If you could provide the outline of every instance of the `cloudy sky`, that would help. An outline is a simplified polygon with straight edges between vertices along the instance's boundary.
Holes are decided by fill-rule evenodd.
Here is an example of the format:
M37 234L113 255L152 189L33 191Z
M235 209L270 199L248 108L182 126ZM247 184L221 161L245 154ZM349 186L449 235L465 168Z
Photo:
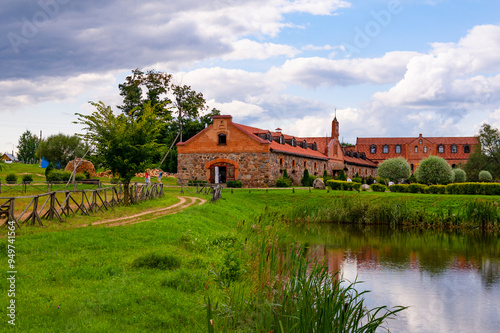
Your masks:
M0 11L0 152L10 152L16 148L20 135L27 130L45 137L58 133L73 134L82 130L72 122L76 120L75 113L88 113L92 111L88 101L101 101L114 107L121 103L118 87L133 68L160 70L174 74L176 82L191 85L193 89L203 93L209 105L233 116L236 122L268 129L281 127L285 133L300 136L322 136L330 133L330 122L336 108L342 137L345 142L355 143L357 137L386 136L474 136L484 122L500 127L500 2L491 0L231 0L208 1L204 0L165 1L145 0L3 0Z

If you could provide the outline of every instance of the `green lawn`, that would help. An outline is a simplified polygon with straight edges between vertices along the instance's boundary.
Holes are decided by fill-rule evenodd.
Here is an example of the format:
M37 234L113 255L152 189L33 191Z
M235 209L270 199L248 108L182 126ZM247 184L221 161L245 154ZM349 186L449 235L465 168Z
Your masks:
M409 196L413 204L431 209L437 205L462 205L477 197L385 193L294 190L290 189L265 190L225 189L223 199L217 203L191 207L180 213L137 224L117 227L76 227L106 217L101 215L90 218L77 216L63 223L53 222L46 227L23 227L15 239L16 271L16 327L9 327L5 314L0 327L0 331L6 331L7 326L16 332L198 332L206 329L206 295L221 301L229 296L218 282L218 276L231 264L224 260L238 254L242 263L237 268L243 277L251 273L251 258L245 258L246 233L242 232L242 224L251 230L264 210L283 215L301 205L326 206L337 196L354 196L373 201ZM147 208L167 206L177 201L178 188L172 188L163 199L156 200L133 207L119 208L110 213L114 216L132 214ZM0 242L3 277L0 282L2 297L1 307L6 311L8 299L7 230L3 229ZM158 261L146 261L151 257L180 259L180 267L171 270L154 268ZM499 197L489 197L488 200L498 201ZM145 266L137 265L137 262L146 262Z

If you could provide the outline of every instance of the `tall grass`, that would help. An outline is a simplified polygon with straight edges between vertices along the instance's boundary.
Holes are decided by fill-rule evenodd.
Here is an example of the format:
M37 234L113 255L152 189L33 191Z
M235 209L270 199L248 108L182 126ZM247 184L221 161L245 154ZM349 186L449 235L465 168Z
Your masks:
M285 216L286 221L320 222L363 224L408 225L442 227L479 227L485 229L499 226L500 218L498 211L498 203L488 200L479 199L467 201L464 205L456 206L447 201L441 204L436 202L429 205L415 205L411 197L383 197L383 200L369 200L365 197L359 196L338 196L331 199L328 205L302 204L290 210Z
M272 223L278 219L278 214L266 214L260 218L260 223L247 228L250 246L246 248L253 262L248 278L227 291L227 298L213 304L210 297L207 301L207 317L209 332L232 332L236 331L273 332L373 332L388 319L394 317L403 307L389 309L384 306L366 310L363 296L366 292L358 293L355 288L358 282L350 283L342 280L337 272L330 272L326 263L310 258L305 246L293 243L286 245L287 237L282 226Z

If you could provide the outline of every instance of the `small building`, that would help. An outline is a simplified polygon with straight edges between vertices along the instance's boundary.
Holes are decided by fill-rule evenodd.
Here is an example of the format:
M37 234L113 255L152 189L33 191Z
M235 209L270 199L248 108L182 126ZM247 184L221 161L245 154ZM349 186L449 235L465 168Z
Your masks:
M374 138L358 138L354 150L360 153L365 154L367 158L379 164L385 160L403 156L410 164L412 172L416 170L422 160L432 155L444 158L453 167L467 163L468 158L475 148L480 145L477 137L425 137L421 134L417 137Z
M335 116L332 122L332 136L320 137L299 137L282 133L280 128L273 131L247 126L242 124L234 123L230 115L213 116L213 123L190 139L177 144L178 154L178 179L192 179L205 180L210 183L224 183L230 180L240 180L247 187L257 187L274 186L278 178L283 175L285 169L295 185L299 185L305 169L312 175L322 176L325 171L331 176L345 169L344 154L339 139L339 124ZM376 164L360 164L360 167L370 169L364 173L376 174Z
M6 153L2 155L1 158L5 163L11 163L18 162L17 158L12 154Z

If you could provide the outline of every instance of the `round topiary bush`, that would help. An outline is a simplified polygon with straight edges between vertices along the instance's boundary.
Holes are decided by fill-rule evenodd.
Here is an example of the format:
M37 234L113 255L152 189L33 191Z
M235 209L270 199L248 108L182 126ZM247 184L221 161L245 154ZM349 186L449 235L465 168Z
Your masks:
M490 172L485 170L483 170L479 172L479 174L478 178L480 182L488 182L492 181L492 176Z
M462 183L466 181L466 175L465 171L461 169L455 168L454 170L453 168L454 178L454 182L457 183Z
M429 156L429 157L421 161L420 166L416 169L415 173L417 181L424 184L432 184L436 185L441 184L447 184L453 181L454 175L451 167L446 160L440 157L436 156Z
M411 168L407 161L401 157L397 158L389 159L384 161L378 166L377 171L378 175L383 178L386 178L396 183L411 176Z

